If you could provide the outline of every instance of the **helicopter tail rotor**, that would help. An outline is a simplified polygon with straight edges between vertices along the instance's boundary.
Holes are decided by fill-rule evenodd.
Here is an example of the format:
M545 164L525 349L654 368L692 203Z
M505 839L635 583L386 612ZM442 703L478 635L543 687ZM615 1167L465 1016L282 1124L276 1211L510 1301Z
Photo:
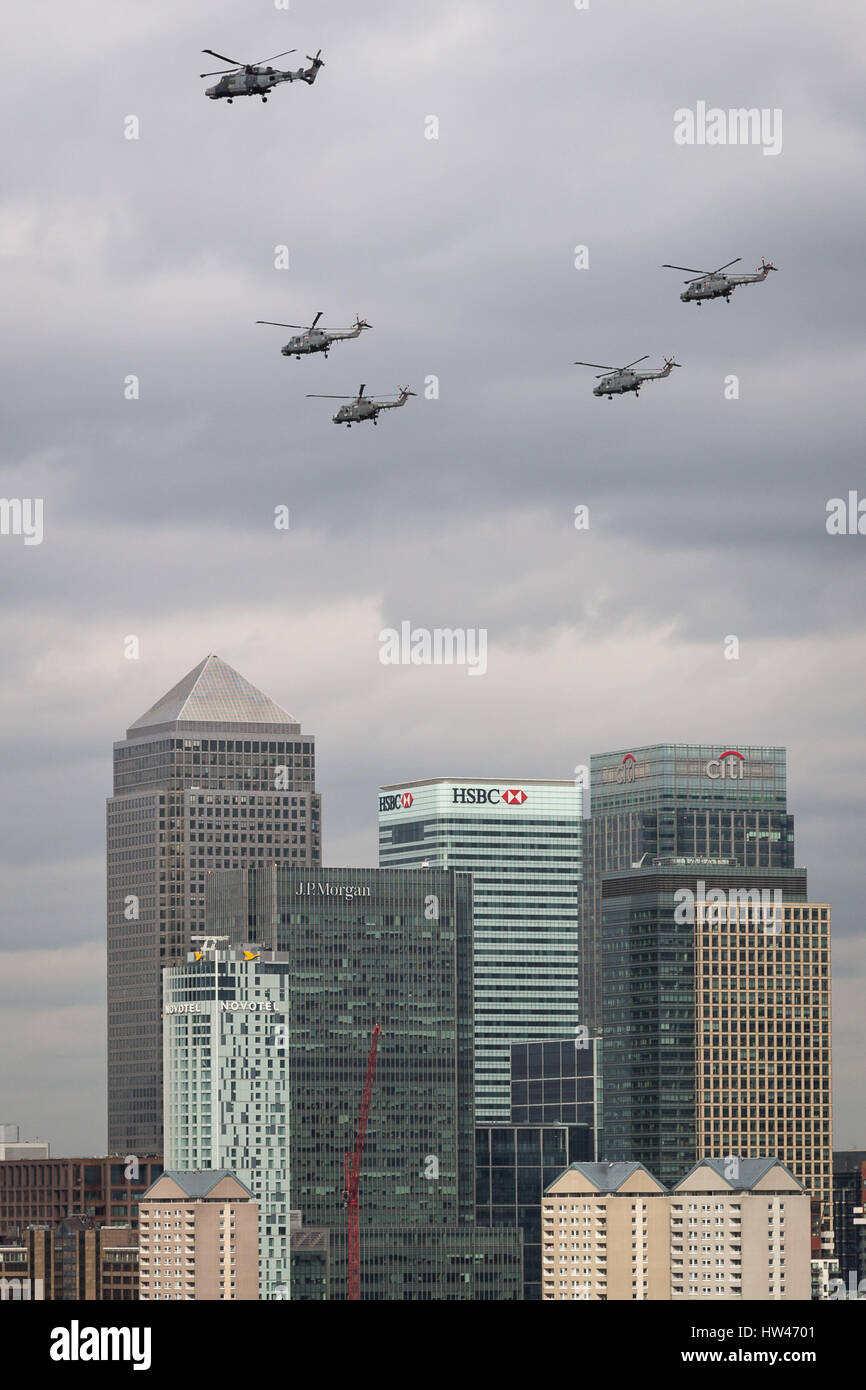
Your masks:
M778 268L771 262L767 262L762 255L761 268L756 268L756 272L762 269L766 272L771 271L777 271Z
M366 320L361 318L357 313L356 315L354 326L359 329L370 329L372 326Z
M667 357L664 358L665 365L669 368L677 367L681 367L683 364L678 363L673 356L669 358Z

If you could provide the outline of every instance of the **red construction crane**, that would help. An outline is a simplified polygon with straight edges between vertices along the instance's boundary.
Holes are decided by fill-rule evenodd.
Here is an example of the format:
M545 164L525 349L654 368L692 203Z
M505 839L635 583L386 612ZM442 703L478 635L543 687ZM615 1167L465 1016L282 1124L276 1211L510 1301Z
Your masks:
M376 1024L373 1031L367 1067L354 1151L345 1155L345 1188L343 1196L348 1218L348 1300L355 1301L360 1299L360 1243L358 1205L358 1186L362 1163L376 1065L378 1044L382 1029Z

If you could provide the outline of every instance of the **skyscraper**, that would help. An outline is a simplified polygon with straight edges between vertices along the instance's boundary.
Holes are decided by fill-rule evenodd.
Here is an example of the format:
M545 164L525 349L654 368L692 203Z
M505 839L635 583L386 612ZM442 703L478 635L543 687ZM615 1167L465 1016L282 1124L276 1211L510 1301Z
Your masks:
M379 803L379 856L382 867L416 867L425 864L472 874L474 883L475 1097L477 1122L483 1125L510 1120L510 1043L573 1038L581 1017L578 998L579 907L583 826L582 791L571 782L438 778L381 788Z
M165 1169L193 1172L228 1170L250 1189L258 1205L259 1299L281 1298L290 1281L289 1156L290 1099L288 1081L288 964L285 957L265 960L249 951L224 949L220 942L191 953L186 962L167 968L164 981Z
M522 1288L521 1232L481 1230L474 1223L475 1193L472 1006L472 888L470 876L440 869L416 870L324 868L317 871L285 865L211 875L208 886L208 920L213 932L263 952L261 969L287 971L289 1085L291 1097L291 1207L302 1214L304 1226L329 1230L331 1298L346 1297L345 1155L353 1151L373 1028L381 1027L359 1196L361 1298L371 1299L520 1299Z
M114 795L108 800L107 831L108 1007L108 1139L110 1152L144 1154L162 1151L162 1102L161 973L164 966L184 958L192 935L204 928L205 879L208 871L277 860L309 865L320 862L320 800L315 791L314 741L294 718L216 656L211 654L133 724L114 749Z
M793 817L786 810L786 756L781 747L738 747L732 744L661 744L594 755L591 760L591 815L586 824L583 898L580 931L581 1022L595 1035L602 1026L602 993L601 881L603 872L626 869L645 858L664 857L728 858L745 867L788 868L795 866Z

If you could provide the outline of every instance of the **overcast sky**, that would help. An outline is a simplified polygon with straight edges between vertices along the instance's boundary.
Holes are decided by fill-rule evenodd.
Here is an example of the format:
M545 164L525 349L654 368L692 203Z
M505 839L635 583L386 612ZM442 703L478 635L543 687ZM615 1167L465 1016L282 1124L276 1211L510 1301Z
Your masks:
M863 715L865 536L828 536L827 499L866 489L863 465L864 18L860 0L695 4L690 0L592 0L583 12L569 0L295 1L283 12L270 0L28 1L9 14L0 106L7 135L0 195L4 498L44 498L43 544L2 535L2 972L0 976L0 1117L67 1154L104 1149L104 800L111 790L111 742L210 651L216 651L316 734L326 863L376 864L376 787L435 774L564 778L596 751L664 740L786 744L798 863L834 912L836 1147L866 1147L862 918L866 761ZM326 59L316 84L279 87L267 102L206 100L204 46L250 62L289 46ZM402 623L488 630L488 671L381 665L378 632ZM782 148L676 145L673 112L698 104L782 110ZM684 277L663 261L710 269L738 255L749 272L765 255L780 273L701 309L678 301ZM373 426L340 430L307 391L353 393L362 381L376 394L408 383L420 394ZM307 362L280 356L286 334L255 319L309 322L320 309L331 328L367 316L374 331ZM673 353L684 366L635 397L596 400L582 359L617 364L647 354L651 368ZM575 506L589 507L590 530L574 529ZM279 504L291 508L287 533L272 525ZM140 638L140 659L124 659L126 636ZM128 375L140 378L140 399L123 399ZM724 659L726 637L739 638L739 660ZM588 247L589 268L575 269L575 247ZM425 139L427 117L439 118L439 140ZM289 247L289 270L274 268L280 245ZM131 114L141 138L123 138Z

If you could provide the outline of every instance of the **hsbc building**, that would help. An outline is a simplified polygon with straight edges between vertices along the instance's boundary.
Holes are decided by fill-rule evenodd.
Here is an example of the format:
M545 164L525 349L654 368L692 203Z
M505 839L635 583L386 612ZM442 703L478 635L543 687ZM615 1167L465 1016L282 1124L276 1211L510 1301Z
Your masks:
M583 793L572 781L466 778L435 778L382 787L379 796L379 867L445 867L473 875L474 900L475 1048L476 1122L481 1125L510 1121L510 1043L572 1038L581 1020L578 998L578 934L583 845Z

